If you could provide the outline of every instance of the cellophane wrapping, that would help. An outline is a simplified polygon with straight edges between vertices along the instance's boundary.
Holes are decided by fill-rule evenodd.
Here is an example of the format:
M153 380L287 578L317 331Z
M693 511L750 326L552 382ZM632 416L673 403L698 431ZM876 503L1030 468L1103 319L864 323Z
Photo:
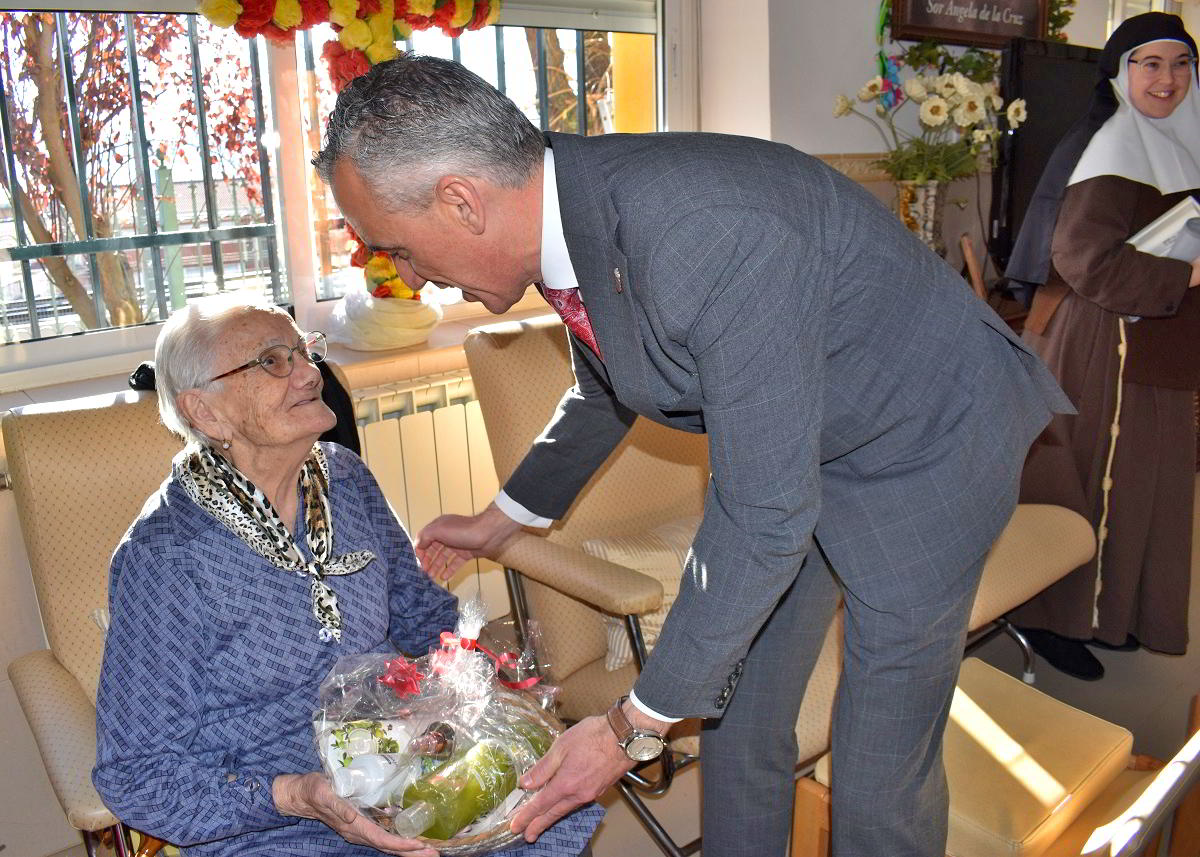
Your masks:
M563 726L551 712L556 691L541 679L548 666L537 661L536 626L527 630L523 647L505 641L516 637L506 625L484 627L485 607L477 598L463 604L456 632L442 635L440 647L417 659L391 653L353 655L339 659L320 687L313 727L319 755L335 793L347 799L382 827L403 836L424 838L445 855L476 855L502 849L518 839L508 832L508 820L526 797L516 780L544 754Z

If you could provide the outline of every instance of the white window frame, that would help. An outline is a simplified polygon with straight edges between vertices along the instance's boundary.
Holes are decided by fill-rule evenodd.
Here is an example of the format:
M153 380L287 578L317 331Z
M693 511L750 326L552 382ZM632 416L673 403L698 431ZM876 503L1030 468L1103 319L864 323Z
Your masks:
M1109 0L1109 35L1123 21L1131 15L1127 8L1127 0ZM1178 15L1182 13L1182 3L1177 0L1150 0L1149 11L1165 12Z

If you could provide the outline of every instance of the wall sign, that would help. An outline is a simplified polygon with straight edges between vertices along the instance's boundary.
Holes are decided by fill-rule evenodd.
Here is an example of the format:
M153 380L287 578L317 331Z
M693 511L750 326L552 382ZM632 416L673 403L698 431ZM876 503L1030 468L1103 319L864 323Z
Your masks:
M893 39L917 40L932 39L948 43L997 48L1004 46L1010 38L1019 37L1040 39L1046 37L1048 0L893 0L891 31Z

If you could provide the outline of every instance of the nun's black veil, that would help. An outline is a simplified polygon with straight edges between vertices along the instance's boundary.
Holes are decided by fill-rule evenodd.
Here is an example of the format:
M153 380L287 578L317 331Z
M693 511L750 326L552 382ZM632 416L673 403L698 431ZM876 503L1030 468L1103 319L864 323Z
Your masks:
M1127 19L1110 36L1099 61L1099 74L1088 113L1072 127L1056 147L1038 183L1024 218L1005 272L1015 291L1022 293L1026 306L1031 303L1034 290L1048 279L1051 261L1051 243L1065 189L1077 163L1094 135L1117 110L1118 102L1110 81L1118 75L1121 56L1137 46L1159 40L1175 40L1187 44L1193 56L1197 55L1196 44L1177 16L1159 12L1149 12Z

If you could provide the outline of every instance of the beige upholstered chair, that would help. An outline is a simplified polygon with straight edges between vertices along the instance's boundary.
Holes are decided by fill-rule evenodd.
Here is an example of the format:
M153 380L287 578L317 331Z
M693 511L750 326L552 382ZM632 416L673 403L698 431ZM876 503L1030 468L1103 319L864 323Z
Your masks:
M554 682L561 687L562 716L574 720L602 712L632 686L638 667L637 660L614 672L604 668L607 646L603 615L632 616L658 608L663 595L659 581L626 567L583 553L585 539L639 533L684 516L700 516L708 470L704 437L686 435L640 419L626 438L589 484L569 514L547 539L524 535L497 559L510 569L521 569L521 576L509 572L510 592L518 614L526 613L538 619L544 648L551 658ZM534 437L541 431L563 392L572 382L563 329L555 316L495 325L471 333L465 347L501 483L515 468ZM694 758L694 738L669 760L665 776L653 784L637 775L620 784L622 793L668 854L691 853L672 842L634 791L635 782L652 794L668 786L675 761L684 766ZM630 627L641 636L635 620Z
M987 557L968 626L970 634L967 650L971 651L998 633L1007 633L1021 648L1024 660L1024 681L1032 685L1035 679L1033 651L1024 636L1004 618L1006 614L1093 557L1096 543L1095 536L1088 521L1078 514L1064 507L1040 504L1019 504L1010 520L993 545Z
M103 621L107 614L107 574L112 552L146 500L168 474L170 460L182 444L160 424L154 395L132 392L16 409L4 417L2 425L5 449L49 649L31 652L13 661L7 670L36 740L55 793L71 825L81 831L90 855L100 832L118 825L91 785L90 774L95 758L95 701L104 643ZM127 853L121 829L115 830L118 853Z
M1167 765L1131 753L1132 737L1127 730L1060 702L973 658L963 663L946 733L944 756L950 793L947 857L1153 857L1158 854L1161 830L1172 821L1171 857L1197 854L1200 843L1200 794L1187 795L1200 780L1200 724L1194 699L1190 739ZM829 836L828 784L837 779L827 756L819 760L814 777L797 783L791 857L827 857Z
M615 671L606 670L605 616L623 617L636 655L642 632L637 616L658 609L664 594L661 581L637 569L636 558L653 552L644 545L654 532L701 512L708 472L705 440L640 419L615 453L593 478L564 519L545 536L522 535L495 559L506 565L515 610L537 618L555 681L562 689L563 714L570 720L601 713L634 683L639 659ZM501 484L511 474L573 380L563 328L554 315L525 321L495 324L472 331L464 345ZM1086 520L1065 509L1048 506L1021 506L990 554L970 627L979 631L1092 556L1095 541ZM831 713L840 667L840 612L832 622L806 694L796 728L801 764L814 762L829 746ZM666 855L688 853L668 838L638 797L638 790L654 792L667 784L634 779L617 785ZM698 742L694 734L671 743L685 764L695 756ZM604 558L622 554L634 557L623 565ZM666 572L680 574L679 562Z

